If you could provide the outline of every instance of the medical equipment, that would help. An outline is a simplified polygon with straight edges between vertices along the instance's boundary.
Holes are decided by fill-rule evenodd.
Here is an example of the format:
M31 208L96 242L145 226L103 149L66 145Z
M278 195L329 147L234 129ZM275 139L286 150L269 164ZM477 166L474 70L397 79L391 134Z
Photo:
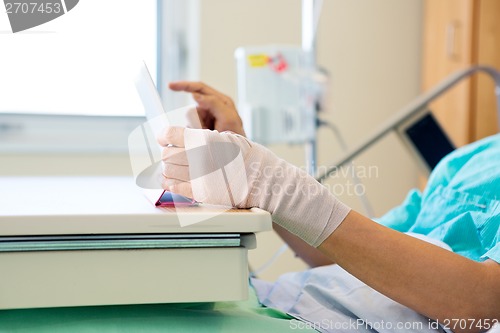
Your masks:
M137 189L130 177L2 177L0 181L0 257L0 309L125 304L186 302L205 302L246 299L248 290L248 274L247 251L255 247L255 232L271 230L271 219L268 213L258 209L228 211L224 208L202 205L196 207L156 208ZM186 227L179 225L184 220Z
M238 84L238 108L244 124L246 132L250 139L263 144L287 143L305 145L307 169L310 174L315 174L317 161L316 144L317 113L321 108L325 96L327 77L316 65L316 35L323 0L302 0L302 42L300 46L284 45L276 45L241 47L236 50L235 55L237 64Z
M415 126L423 126L427 125L434 126L432 118L429 118L430 112L428 108L428 104L454 86L463 79L468 77L477 72L483 72L491 76L495 84L495 88L494 92L497 100L497 109L499 125L500 127L500 72L491 67L485 66L474 66L467 69L456 72L444 80L433 89L420 96L388 120L381 126L364 140L344 154L335 162L322 174L316 176L317 180L321 182L325 180L333 173L360 154L368 149L388 134L392 132L396 132L401 140L417 159L419 164L425 171L430 171L434 160L435 163L436 156L430 156L427 149L422 146L422 136L415 136ZM441 136L440 141L441 152L446 152L446 141Z
M244 47L236 49L235 56L237 61L238 79L238 107L247 135L254 141L264 144L286 143L299 144L314 140L316 133L316 112L315 108L317 89L313 77L312 69L308 67L310 54L304 51L299 46L262 46L260 47Z

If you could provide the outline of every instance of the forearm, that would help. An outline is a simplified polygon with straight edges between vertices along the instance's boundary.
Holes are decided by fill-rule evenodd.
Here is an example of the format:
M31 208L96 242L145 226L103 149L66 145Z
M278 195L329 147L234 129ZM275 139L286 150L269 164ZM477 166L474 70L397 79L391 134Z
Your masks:
M492 295L499 292L493 289L498 285L487 266L473 261L438 247L382 226L357 213L352 211L335 232L320 245L319 249L356 277L383 294L420 313L437 320L452 319L471 319L498 318L498 303Z
M311 267L316 267L335 263L323 253L319 250L308 244L297 236L291 233L282 227L276 224L273 224L273 228L276 232L288 245L293 252L307 264Z

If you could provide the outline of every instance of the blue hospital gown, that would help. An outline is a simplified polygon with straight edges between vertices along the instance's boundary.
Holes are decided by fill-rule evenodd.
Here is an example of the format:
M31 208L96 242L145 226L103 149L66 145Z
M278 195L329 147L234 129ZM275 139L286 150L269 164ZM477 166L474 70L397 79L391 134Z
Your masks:
M395 208L378 220L379 223L399 231L426 235L434 239L442 241L451 247L454 252L477 261L482 261L488 258L500 263L500 133L456 150L444 158L432 172L425 190L422 194L415 190L410 192L401 206Z
M393 209L376 221L381 224L400 231L421 235L428 240L452 249L456 253L477 261L491 259L500 262L500 135L496 135L456 150L444 158L433 170L424 193L414 190L409 193L402 205ZM288 313L302 320L321 332L432 332L443 331L432 326L430 320L408 308L386 297L360 281L337 265L329 265L304 271L284 274L274 284L254 279L252 283L262 304Z

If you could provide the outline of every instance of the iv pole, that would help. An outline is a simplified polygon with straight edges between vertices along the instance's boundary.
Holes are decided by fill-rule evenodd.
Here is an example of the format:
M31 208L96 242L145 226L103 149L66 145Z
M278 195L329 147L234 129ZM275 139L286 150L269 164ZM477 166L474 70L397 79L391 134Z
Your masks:
M302 0L302 46L303 51L308 55L308 63L305 65L312 70L316 70L316 31L323 0ZM317 151L317 139L315 134L315 137L305 144L306 163L308 163L307 168L308 173L312 175L316 175Z
M313 72L317 70L316 52L317 36L317 29L320 15L323 3L323 0L302 0L302 48L307 57L306 67ZM315 133L314 138L305 143L305 150L307 166L307 170L310 175L316 176L317 172L317 137ZM363 207L366 212L367 216L373 216L373 210L366 196L363 195L359 198ZM313 110L315 122L317 118L316 107L315 105ZM359 183L359 179L353 175L353 181L357 184ZM320 126L315 123L315 130ZM340 133L336 132L338 136Z

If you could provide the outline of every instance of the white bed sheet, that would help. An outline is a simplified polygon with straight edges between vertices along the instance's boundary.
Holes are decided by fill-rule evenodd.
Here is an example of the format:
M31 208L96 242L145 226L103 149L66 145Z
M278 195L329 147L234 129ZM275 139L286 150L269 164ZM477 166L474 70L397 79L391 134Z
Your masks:
M425 333L446 332L443 328L431 320L379 293L356 278L337 265L330 265L299 272L283 274L274 284L253 278L252 282L260 302L266 306L278 309L302 320L313 328L321 332L403 332L408 333L412 332ZM422 235L408 234L414 237L424 240L451 251L449 246L442 242L434 240Z

